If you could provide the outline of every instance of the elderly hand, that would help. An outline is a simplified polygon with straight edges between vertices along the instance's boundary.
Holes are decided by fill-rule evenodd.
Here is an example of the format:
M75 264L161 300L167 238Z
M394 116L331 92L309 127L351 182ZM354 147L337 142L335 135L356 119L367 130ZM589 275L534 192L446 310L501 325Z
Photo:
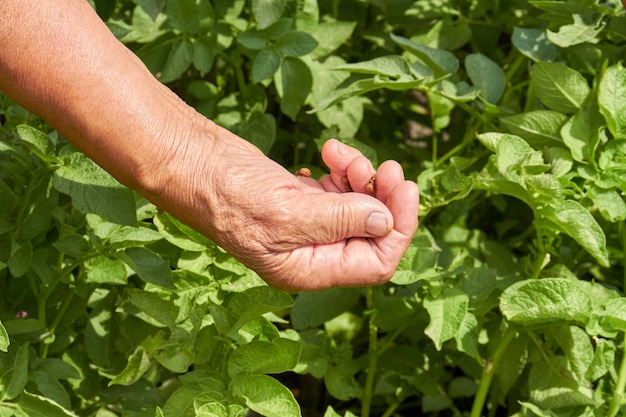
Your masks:
M210 153L174 151L170 165L174 173L171 178L188 178L184 185L175 180L162 182L172 184L155 200L177 201L176 206L160 203L191 226L210 237L235 257L257 272L271 285L288 290L316 290L330 287L380 284L390 279L407 248L417 228L418 190L414 182L404 180L402 169L396 161L386 161L375 171L369 161L358 151L335 140L329 140L322 149L322 156L331 173L318 180L307 177L297 177L266 157L256 147L216 125L215 140ZM375 193L368 192L367 185L375 174ZM348 192L348 182L353 192Z

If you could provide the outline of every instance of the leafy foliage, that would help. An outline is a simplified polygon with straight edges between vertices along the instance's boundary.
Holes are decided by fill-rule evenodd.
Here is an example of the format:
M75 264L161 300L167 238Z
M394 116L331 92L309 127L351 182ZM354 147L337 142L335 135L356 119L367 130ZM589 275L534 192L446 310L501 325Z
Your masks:
M206 116L249 140L289 169L306 164L320 174L319 145L333 136L361 149L371 160L397 159L422 190L421 226L391 283L378 287L289 294L270 288L216 245L120 185L37 118L2 95L0 159L0 416L244 416L249 409L266 416L396 416L402 415L615 416L624 412L626 305L625 297L626 221L626 69L622 64L626 42L626 14L618 0L510 1L246 0L117 0L92 3L116 36L140 56L153 73Z

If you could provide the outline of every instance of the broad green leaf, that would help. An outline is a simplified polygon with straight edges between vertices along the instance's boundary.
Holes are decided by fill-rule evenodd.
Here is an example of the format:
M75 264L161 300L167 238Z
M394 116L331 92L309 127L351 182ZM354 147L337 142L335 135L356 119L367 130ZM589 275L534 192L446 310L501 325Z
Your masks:
M505 399L524 371L528 362L529 356L529 338L522 334L517 336L507 347L506 354L502 355L497 364L494 375L494 381L492 385L494 392L494 400L498 398Z
M311 72L307 65L299 59L287 57L282 62L280 75L280 82L276 83L277 88L281 93L281 111L295 121L297 114L304 103L311 90L313 81Z
M201 38L195 39L192 43L193 50L192 59L193 66L200 71L200 75L204 75L210 71L213 65L214 59L216 52L213 45L208 40Z
M617 191L613 189L603 189L591 184L588 187L588 195L594 203L604 218L612 222L622 221L622 220L626 219L626 204L621 194Z
M305 55L313 51L317 45L317 41L312 36L305 32L297 31L289 31L277 38L274 47L278 53L284 57L297 57Z
M134 193L120 184L116 180L81 153L73 153L66 164L60 167L55 171L53 181L54 187L62 193L70 195L73 205L79 210L85 213L94 213L105 219L115 223L130 225L136 224L136 205Z
M11 253L7 263L9 270L14 277L22 277L30 269L33 255L33 248L31 242L27 241L19 243L15 241L11 241Z
M295 329L300 330L316 327L321 325L342 313L351 309L357 302L359 298L359 294L357 290L348 288L336 288L313 292L305 292L298 294L291 312L291 322Z
M193 61L194 53L194 47L190 40L181 38L174 40L171 46L167 57L158 76L159 80L163 83L168 83L180 78L183 73L189 68Z
M180 374L188 372L194 361L194 339L191 338L189 333L180 328L174 328L172 334L168 335L163 331L159 331L153 336L146 337L141 345L147 352L153 358L169 371Z
M594 351L592 343L587 333L581 327L573 325L564 325L562 326L555 326L553 333L555 339L561 348L568 361L569 367L576 376L577 380L583 382L587 371L594 357Z
M3 231L2 222L3 218L8 220L11 213L17 201L17 199L15 195L11 189L4 181L0 180L0 233L4 232Z
M52 244L55 248L62 252L71 256L78 257L86 255L89 251L92 248L82 235L74 234L68 234L60 237L57 241Z
M165 14L167 15L169 24L174 28L181 32L189 34L195 33L197 30L199 22L199 8L196 0L167 0L165 6Z
M133 314L141 318L146 318L146 316L152 319L156 320L157 324L150 320L151 323L158 326L163 325L170 327L175 327L179 309L173 302L174 295L166 298L156 293L137 289L126 289L128 297L122 306L126 312Z
M267 46L268 40L263 32L260 31L255 28L252 28L247 30L240 33L237 37L237 41L246 48L254 50L259 50Z
M172 279L171 269L168 262L156 253L146 248L140 247L133 247L125 249L122 253L116 255L123 261L144 281L169 289L175 289Z
M129 358L126 366L123 371L113 378L109 384L110 385L118 384L123 385L131 385L140 379L150 367L151 363L149 356L140 345Z
M607 143L602 150L598 159L598 165L601 170L609 171L610 170L615 170L621 173L622 170L626 169L626 139L614 139Z
M269 153L276 139L276 132L277 128L276 124L276 120L272 114L257 112L253 112L249 119L238 125L232 129L235 133L247 140L260 149L265 154Z
M599 401L593 398L593 391L585 385L577 383L576 378L568 367L567 361L565 357L555 355L550 357L550 361L543 360L536 363L531 367L528 379L528 385L530 392L530 398L532 402L545 409L557 409L563 407L570 407L582 405L599 406Z
M612 341L600 338L594 341L596 345L595 349L594 356L587 370L586 377L588 381L593 382L605 375L610 370L614 363L616 350L615 343Z
M267 374L277 374L293 370L298 363L302 348L302 343L284 338L277 338L270 342L256 340L241 346L230 355L228 359L228 372L231 378L235 378L244 375Z
M402 48L415 56L432 69L436 77L438 77L455 74L459 66L459 61L452 53L444 50L432 48L414 42L406 38L392 34L391 35L391 39Z
M425 332L433 341L437 350L441 350L443 343L455 336L461 327L468 311L469 297L461 291L453 288L447 288L438 298L429 297L424 300L424 307L427 311L430 317L430 322L426 328Z
M514 46L523 54L527 57L535 61L554 61L556 54L556 48L554 44L549 41L544 30L529 28L514 27L511 39Z
M20 395L24 389L28 381L28 370L29 344L26 343L19 346L11 364L11 368L5 371L4 374L0 375L0 398L3 400L10 400L14 399Z
M544 278L521 281L505 289L500 299L500 309L507 320L524 325L530 325L547 324L557 322L571 322L586 323L591 313L591 299L577 281L560 278Z
M481 96L489 103L496 104L500 99L506 87L506 81L504 72L498 64L486 56L480 53L471 53L465 59L465 67L469 77L473 84L480 89Z
M28 417L76 417L78 416L71 411L63 408L53 401L52 400L42 396L33 394L27 392L23 392L20 396L17 404L21 410L25 412Z
M210 393L221 394L225 389L224 383L214 378L206 377L199 378L184 383L172 393L163 407L162 415L167 416L196 417L194 403L194 399L199 396L205 393Z
M626 332L626 298L622 297L608 301L605 306L602 319L602 324L610 326L616 330L623 332Z
M612 134L617 138L626 139L626 103L621 98L626 97L626 69L621 64L617 64L608 68L602 76L599 87L598 100L601 112L605 119Z
M272 377L265 375L254 375L252 376L243 376L233 379L230 384L229 390L234 395L243 398L249 408L266 417L301 417L300 408L291 391Z
M570 149L573 159L580 162L587 162L591 160L599 141L599 129L603 126L604 122L596 104L591 104L584 107L570 118L562 127L560 134L566 146Z
M536 95L549 109L568 114L573 113L581 109L586 99L590 92L589 86L586 80L579 72L564 65L560 64L545 62L537 62L531 72L531 85Z
M404 75L411 75L412 73L409 64L404 57L396 55L388 55L381 57L375 58L371 60L354 63L339 65L333 68L335 70L339 70L363 74L379 74L388 76L394 78L399 78Z
M281 57L277 51L271 48L263 48L258 53L254 59L252 67L252 74L253 82L257 83L267 79L272 78L281 65Z
M235 294L229 302L227 306L227 320L231 327L229 335L234 336L239 328L249 321L253 320L266 313L288 308L293 305L293 299L285 292L265 286L249 288L241 293Z
M22 141L24 141L31 150L40 158L45 161L51 162L55 162L59 159L54 154L54 144L48 135L43 132L28 125L20 125L16 127L16 131Z
M37 370L29 373L29 382L34 383L37 387L39 393L48 399L52 400L65 409L71 409L72 407L70 398L68 393L64 386L59 381L59 380L44 372Z
M10 340L7 332L1 321L0 322L0 351L7 352L10 344Z
M262 30L267 28L278 21L282 15L286 4L286 0L252 0L252 11L258 28Z
M133 246L142 246L159 241L165 237L162 234L154 230L147 227L138 227L122 226L115 229L112 233L107 236L108 243L115 248L119 248Z
M101 255L88 260L85 265L86 275L86 282L98 284L126 285L128 274L124 263L122 260L105 255Z
M305 30L316 39L318 46L311 54L314 58L319 58L326 57L350 39L357 24L357 22L340 21L330 20L328 21L321 22L311 27L309 27ZM332 55L328 58L337 57Z
M157 227L159 234L165 237L166 240L176 246L186 251L197 252L203 251L209 247L213 246L212 242L207 238L184 224L170 215L164 212L159 212L152 220Z
M580 14L573 14L574 23L566 25L562 25L556 33L550 30L546 31L548 39L553 43L563 48L567 48L576 45L584 43L595 43L598 41L597 36L604 28L603 16L598 16L596 21L585 21Z
M548 110L538 110L525 113L520 113L510 116L506 116L499 119L508 132L521 137L526 140L529 144L535 148L540 148L554 146L562 146L563 141L560 134L561 129L567 119L567 116L559 112Z
M594 217L578 202L571 200L555 201L553 205L544 207L540 211L541 215L545 217L548 222L547 226L555 229L568 235L584 248L603 266L610 267L606 245L606 237L603 230L598 224Z

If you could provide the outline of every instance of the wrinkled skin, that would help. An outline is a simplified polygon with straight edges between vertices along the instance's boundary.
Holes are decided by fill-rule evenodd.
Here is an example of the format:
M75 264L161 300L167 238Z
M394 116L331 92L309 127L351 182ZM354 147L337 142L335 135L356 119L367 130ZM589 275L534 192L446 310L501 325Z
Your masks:
M134 54L119 43L85 0L48 0L26 4L19 0L1 0L0 10L0 89L24 106L42 117L91 158L121 182L141 193L157 205L212 239L274 286L292 290L313 290L331 287L379 284L391 278L417 227L418 190L415 183L404 180L401 167L394 161L385 162L375 172L369 161L356 150L331 139L323 148L322 155L331 173L318 181L305 177L297 177L266 157L254 146L203 117L157 80ZM376 173L375 196L364 187ZM368 218L373 212L379 221L368 225ZM346 180L353 191L346 193Z
M400 165L394 161L385 161L375 173L370 162L358 151L335 140L328 141L323 148L322 156L331 173L318 180L306 177L297 177L266 157L255 147L224 130L218 136L225 139L218 142L211 158L214 163L207 164L205 157L197 161L193 179L181 171L175 178L190 178L184 186L190 191L183 193L194 198L181 200L179 185L161 192L161 196L176 193L169 201L183 202L184 208L169 208L187 223L209 236L239 260L256 271L269 283L277 287L294 290L313 290L337 286L351 286L380 284L392 277L417 228L418 189L415 183L404 179ZM377 213L383 222L377 227L367 228L367 219L371 213ZM376 176L376 195L372 196L365 188L374 172ZM346 192L342 177L347 177L353 192ZM187 170L192 164L172 164ZM198 192L205 189L216 190L212 193Z

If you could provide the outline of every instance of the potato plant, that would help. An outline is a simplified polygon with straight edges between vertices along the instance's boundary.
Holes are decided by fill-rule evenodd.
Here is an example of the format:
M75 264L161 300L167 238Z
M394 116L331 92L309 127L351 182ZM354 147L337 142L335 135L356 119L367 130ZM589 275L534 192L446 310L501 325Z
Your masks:
M392 281L386 285L295 294L272 289L212 242L116 182L37 117L0 95L0 417L31 416L158 417L162 416L243 417L251 411L269 417L469 416L612 417L625 413L626 361L624 337L626 330L626 202L626 13L619 0L392 0L94 0L92 4L117 38L135 52L155 75L200 112L253 143L292 172L305 165L314 177L324 173L318 149L331 136L357 147L374 161L397 159L421 189L420 228Z

